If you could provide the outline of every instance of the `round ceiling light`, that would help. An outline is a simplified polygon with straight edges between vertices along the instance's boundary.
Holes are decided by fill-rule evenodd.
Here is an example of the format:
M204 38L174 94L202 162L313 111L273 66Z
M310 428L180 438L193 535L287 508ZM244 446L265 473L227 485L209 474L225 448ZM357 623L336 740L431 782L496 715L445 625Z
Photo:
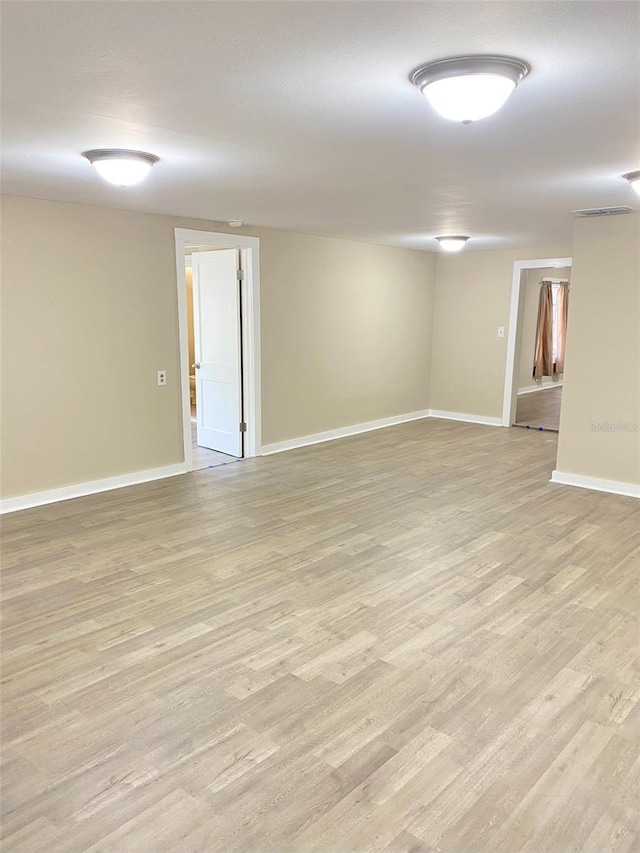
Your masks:
M635 171L633 172L627 173L623 176L629 183L636 193L640 194L640 171Z
M129 186L141 182L148 174L152 166L159 160L158 156L144 152L121 149L99 149L84 152L83 156L92 164L103 178L110 183L120 186Z
M454 236L441 236L435 238L439 243L443 250L449 252L457 252L461 250L469 239L470 237L453 235Z
M436 111L445 118L467 124L495 113L506 101L519 82L530 72L530 66L522 60L510 57L495 55L477 55L456 57L440 60L426 64L414 70L409 79L419 88Z

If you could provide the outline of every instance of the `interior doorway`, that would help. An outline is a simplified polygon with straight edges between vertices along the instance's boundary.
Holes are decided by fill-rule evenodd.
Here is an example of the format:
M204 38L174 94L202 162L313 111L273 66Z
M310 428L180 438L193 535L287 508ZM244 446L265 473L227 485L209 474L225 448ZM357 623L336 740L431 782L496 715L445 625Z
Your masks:
M259 453L260 374L258 313L259 307L259 239L226 234L190 231L175 228L178 295L184 456L187 469L194 470L227 464Z
M517 399L514 426L558 432L562 399L565 342L566 338L566 311L570 286L571 267L560 268L527 269L523 296L524 304L520 320L519 367L517 373ZM545 332L548 339L547 366L544 370L544 358L538 354L542 336ZM541 322L540 305L551 308L549 313L545 312Z
M187 245L185 249L185 271L187 291L190 396L193 470L234 462L243 457L243 430L238 431L238 424L243 422L241 309L241 266L239 249L218 249Z
M563 375L561 371L557 371L555 361L558 342L555 336L558 306L568 291L571 274L572 258L554 258L519 261L514 264L503 408L502 425L523 427L529 429L559 432L562 397ZM552 333L549 338L549 358L553 368L537 369L538 377L534 378L536 359L538 316L543 283L549 299ZM559 297L559 288L567 288Z

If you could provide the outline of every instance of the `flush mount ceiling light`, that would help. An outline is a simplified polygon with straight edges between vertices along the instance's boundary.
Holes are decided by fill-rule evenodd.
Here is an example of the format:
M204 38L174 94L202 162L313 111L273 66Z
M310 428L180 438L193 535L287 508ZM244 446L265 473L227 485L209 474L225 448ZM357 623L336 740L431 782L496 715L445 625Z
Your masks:
M121 149L99 149L84 152L83 156L92 164L103 178L110 183L121 186L129 186L141 182L147 175L154 164L159 160L158 156L144 152Z
M440 60L426 64L414 70L409 79L419 88L436 111L445 118L467 124L495 113L506 101L519 82L530 72L530 66L521 59L497 55L477 55L456 57Z
M457 252L461 250L469 239L467 236L457 236L441 236L435 238L439 243L443 250L449 252Z
M640 196L640 171L636 171L627 173L623 176L630 184L637 194L638 193Z

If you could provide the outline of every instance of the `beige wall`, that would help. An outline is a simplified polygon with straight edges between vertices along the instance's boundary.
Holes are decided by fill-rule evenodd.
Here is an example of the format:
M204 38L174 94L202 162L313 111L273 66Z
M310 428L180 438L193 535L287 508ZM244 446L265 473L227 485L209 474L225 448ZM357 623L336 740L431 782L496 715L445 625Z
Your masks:
M638 451L639 443L638 423L640 419L639 366L640 214L576 220L574 239L571 300L558 454L556 469L561 472L636 484L640 483Z
M516 260L523 260L571 256L571 249L567 247L514 250L471 251L455 256L440 254L437 263L437 284L435 294L430 409L499 418L502 412L513 265ZM497 338L498 326L505 326L505 338Z
M571 271L570 266L565 268L547 268L530 270L526 271L525 285L523 294L524 300L520 329L518 389L539 388L532 375L533 363L535 355L535 344L540 288L540 284L543 279L564 279L570 281ZM559 376L556 380L546 377L542 385L552 385L561 380L563 376Z
M2 415L3 497L15 496L181 462L182 446L174 243L173 227L227 231L218 223L43 201L5 197L2 202ZM428 407L434 270L433 254L260 229L242 229L242 233L261 237L262 439L264 444L424 409ZM167 388L156 387L156 370L168 370Z
M261 244L261 274L264 285L262 302L263 350L263 444L428 408L429 378L435 261L433 254L273 231Z

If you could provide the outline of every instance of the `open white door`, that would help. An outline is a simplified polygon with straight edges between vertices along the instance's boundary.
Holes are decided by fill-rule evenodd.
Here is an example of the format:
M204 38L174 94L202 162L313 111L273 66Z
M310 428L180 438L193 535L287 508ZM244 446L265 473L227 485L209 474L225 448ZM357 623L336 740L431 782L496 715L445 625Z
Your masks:
M192 253L193 289L197 427L197 445L238 457L242 457L242 387L239 252L234 249Z

